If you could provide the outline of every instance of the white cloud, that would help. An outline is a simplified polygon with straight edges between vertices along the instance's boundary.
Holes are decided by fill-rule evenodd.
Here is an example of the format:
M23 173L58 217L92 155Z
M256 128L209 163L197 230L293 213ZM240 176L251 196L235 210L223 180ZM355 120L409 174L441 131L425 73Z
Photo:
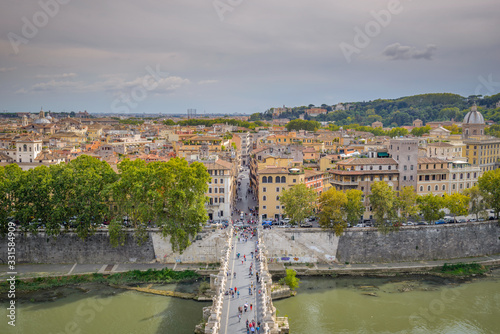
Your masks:
M17 67L1 67L0 69L0 73L8 72L13 71L17 69Z
M63 73L61 74L48 74L36 75L35 77L39 79L55 79L68 78L72 78L77 76L77 74L75 73Z
M421 59L432 60L437 48L434 44L428 44L424 50L417 50L416 47L407 46L403 46L399 43L395 43L390 45L389 45L384 49L382 54L392 60L398 60Z
M209 79L207 80L202 80L198 81L198 85L212 84L217 83L220 81L218 80Z

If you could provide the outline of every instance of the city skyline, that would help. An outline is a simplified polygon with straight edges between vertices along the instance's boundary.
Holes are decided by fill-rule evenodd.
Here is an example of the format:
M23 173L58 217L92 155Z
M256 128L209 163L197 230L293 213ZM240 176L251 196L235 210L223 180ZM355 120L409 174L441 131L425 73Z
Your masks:
M0 26L3 33L0 42L0 109L12 112L37 112L41 106L54 112L86 110L91 113L164 113L181 114L194 107L199 113L245 113L263 112L270 107L360 101L381 98L395 98L416 94L449 92L466 96L475 94L492 95L500 92L500 46L494 34L500 22L498 6L491 2L443 1L438 3L429 1L359 1L355 3L335 3L284 1L269 3L261 1L189 1L162 3L107 0L98 4L63 0L9 2L1 4Z

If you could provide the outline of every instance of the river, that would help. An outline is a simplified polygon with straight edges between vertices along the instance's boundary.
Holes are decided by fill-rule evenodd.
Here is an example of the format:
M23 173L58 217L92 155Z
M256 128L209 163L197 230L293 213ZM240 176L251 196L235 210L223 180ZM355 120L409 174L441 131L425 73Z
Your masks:
M395 278L303 278L296 297L274 302L279 316L289 315L291 334L370 333L409 333L413 334L430 333L442 334L447 333L500 333L500 276L497 271L495 276L455 284L442 279L427 277ZM15 329L7 325L6 304L2 302L0 314L0 333L73 334L99 333L140 334L192 334L196 324L201 321L203 307L210 304L111 288L99 285L92 285L76 288L63 288L33 293L18 299Z
M274 302L280 316L289 316L291 334L368 333L403 333L420 334L427 333L440 334L451 333L455 334L500 333L500 276L488 278L483 278L464 283L454 283L441 279L428 277L422 278L338 278L334 279L316 278L303 278L296 297Z

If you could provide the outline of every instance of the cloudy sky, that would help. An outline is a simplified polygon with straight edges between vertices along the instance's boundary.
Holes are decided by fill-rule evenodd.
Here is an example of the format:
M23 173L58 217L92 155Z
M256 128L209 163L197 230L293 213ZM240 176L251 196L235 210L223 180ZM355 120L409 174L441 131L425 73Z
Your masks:
M391 98L430 92L451 92L466 96L474 94L490 95L500 92L500 6L498 1L476 0L403 0L309 1L287 0L112 0L90 1L68 0L3 0L0 5L0 112L36 112L42 107L51 111L140 112L185 113L187 108L195 108L199 113L246 113L261 112L273 106L291 106Z

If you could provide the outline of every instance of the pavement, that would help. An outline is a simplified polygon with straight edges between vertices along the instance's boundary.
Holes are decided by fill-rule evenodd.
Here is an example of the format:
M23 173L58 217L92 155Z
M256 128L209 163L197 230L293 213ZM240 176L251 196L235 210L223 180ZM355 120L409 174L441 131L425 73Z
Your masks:
M236 333L246 333L246 321L259 321L260 317L257 302L258 293L260 286L257 285L255 273L257 268L255 268L256 264L251 252L255 251L255 238L249 239L245 241L236 237L235 236L231 256L232 261L229 263L230 275L227 285L228 288L236 288L236 291L240 291L240 295L229 296L225 296L221 319L221 333L225 333L229 334ZM243 308L245 304L249 304L247 311L242 313L241 320L238 317L238 307L241 306ZM249 269L251 264L253 264L253 275L249 276ZM256 286L255 293L251 286L252 284ZM240 258L237 257L237 253L240 253ZM252 294L249 293L249 287L252 291ZM232 275L236 272L236 278ZM252 305L252 309L250 311L250 305Z

